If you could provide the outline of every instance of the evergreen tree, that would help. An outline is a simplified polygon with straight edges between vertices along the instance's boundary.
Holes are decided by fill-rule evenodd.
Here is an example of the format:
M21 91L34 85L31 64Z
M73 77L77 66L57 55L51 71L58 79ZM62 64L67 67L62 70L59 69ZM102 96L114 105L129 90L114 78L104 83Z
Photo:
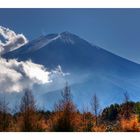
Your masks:
M35 128L36 130L36 123L37 125L36 118L36 108L34 98L31 91L27 89L26 91L25 89L25 92L21 100L20 110L22 118L22 122L21 131L27 132L36 131Z
M1 97L0 104L0 130L3 131L8 131L9 123L10 125L9 112L8 103L5 98L4 96L2 99Z
M54 125L53 127L54 131L66 132L70 132L75 130L74 122L76 110L76 108L72 100L72 98L70 88L66 82L66 85L63 91L62 92L62 98L55 107L55 112L59 112L57 114L58 116L56 117L58 117L57 121Z

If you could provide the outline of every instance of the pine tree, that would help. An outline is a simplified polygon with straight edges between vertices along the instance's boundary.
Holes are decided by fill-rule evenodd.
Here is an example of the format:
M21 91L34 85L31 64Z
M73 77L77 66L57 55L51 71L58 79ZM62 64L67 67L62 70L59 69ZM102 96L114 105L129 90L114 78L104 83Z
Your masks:
M62 99L56 104L58 105L55 105L55 112L59 112L57 113L58 117L57 115L58 118L57 121L54 125L53 127L54 131L66 132L70 132L75 130L74 122L76 110L76 108L72 100L72 98L69 86L68 85L67 83L66 85L61 95L62 95Z

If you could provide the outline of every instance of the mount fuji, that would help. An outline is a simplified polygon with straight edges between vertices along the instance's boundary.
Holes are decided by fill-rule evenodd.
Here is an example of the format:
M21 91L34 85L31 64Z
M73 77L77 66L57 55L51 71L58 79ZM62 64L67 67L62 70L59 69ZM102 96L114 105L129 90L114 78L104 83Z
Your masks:
M140 65L131 61L116 55L95 45L93 45L87 41L81 38L74 34L67 32L63 32L58 34L51 34L44 36L42 36L13 51L3 54L3 57L7 59L17 58L19 61L23 61L31 59L34 62L43 65L49 69L53 69L59 65L60 65L64 72L71 73L66 79L70 86L74 101L78 106L82 108L82 106L90 104L91 97L96 93L101 102L101 106L106 106L113 103L117 102L119 103L123 101L123 94L126 90L129 94L131 99L136 101L140 100ZM56 91L42 94L42 100L47 101L50 109L56 100L60 97L60 90L63 88L61 87Z

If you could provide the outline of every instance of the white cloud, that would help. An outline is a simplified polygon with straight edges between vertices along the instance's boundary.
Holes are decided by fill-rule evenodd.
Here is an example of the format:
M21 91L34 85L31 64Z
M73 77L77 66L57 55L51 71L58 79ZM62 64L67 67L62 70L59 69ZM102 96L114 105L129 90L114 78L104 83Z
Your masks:
M19 93L24 91L24 89L28 88L32 89L35 85L39 85L44 86L45 84L45 90L47 90L43 92L46 92L51 89L50 88L49 86L53 87L53 85L57 80L59 84L60 83L60 79L63 79L64 76L68 75L68 73L63 73L61 68L59 65L57 69L55 70L49 71L41 65L33 63L32 61L28 61L22 62L24 61L18 62L17 60L13 59L8 60L1 58L0 59L0 93ZM47 87L48 85L48 89ZM53 84L50 84L51 83Z
M49 77L50 72L49 72L41 65L36 64L30 61L20 62L19 63L16 59L6 60L2 58L0 60L0 92L9 93L16 92L20 92L24 90L26 88L33 88L31 87L35 84L45 84L49 82L50 82Z
M22 46L28 42L27 38L22 34L17 34L13 31L8 28L6 28L2 26L0 26L0 53L4 53L18 48Z

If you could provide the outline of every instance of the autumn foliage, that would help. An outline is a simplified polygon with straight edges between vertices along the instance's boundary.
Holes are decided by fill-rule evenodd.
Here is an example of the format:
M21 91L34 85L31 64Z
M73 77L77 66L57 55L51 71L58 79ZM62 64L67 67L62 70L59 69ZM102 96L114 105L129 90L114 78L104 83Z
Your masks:
M113 104L101 110L100 105L100 101L96 93L91 99L91 109L87 109L83 108L83 110L79 111L74 102L72 96L70 88L67 83L62 91L60 100L54 105L54 109L50 111L46 111L37 109L35 100L33 94L31 90L25 90L24 94L20 102L20 107L18 111L12 114L8 106L8 104L5 98L1 98L0 103L0 131L20 132L20 131L25 132L140 132L140 102L132 102L129 98L128 94L124 92L124 99L122 104Z

